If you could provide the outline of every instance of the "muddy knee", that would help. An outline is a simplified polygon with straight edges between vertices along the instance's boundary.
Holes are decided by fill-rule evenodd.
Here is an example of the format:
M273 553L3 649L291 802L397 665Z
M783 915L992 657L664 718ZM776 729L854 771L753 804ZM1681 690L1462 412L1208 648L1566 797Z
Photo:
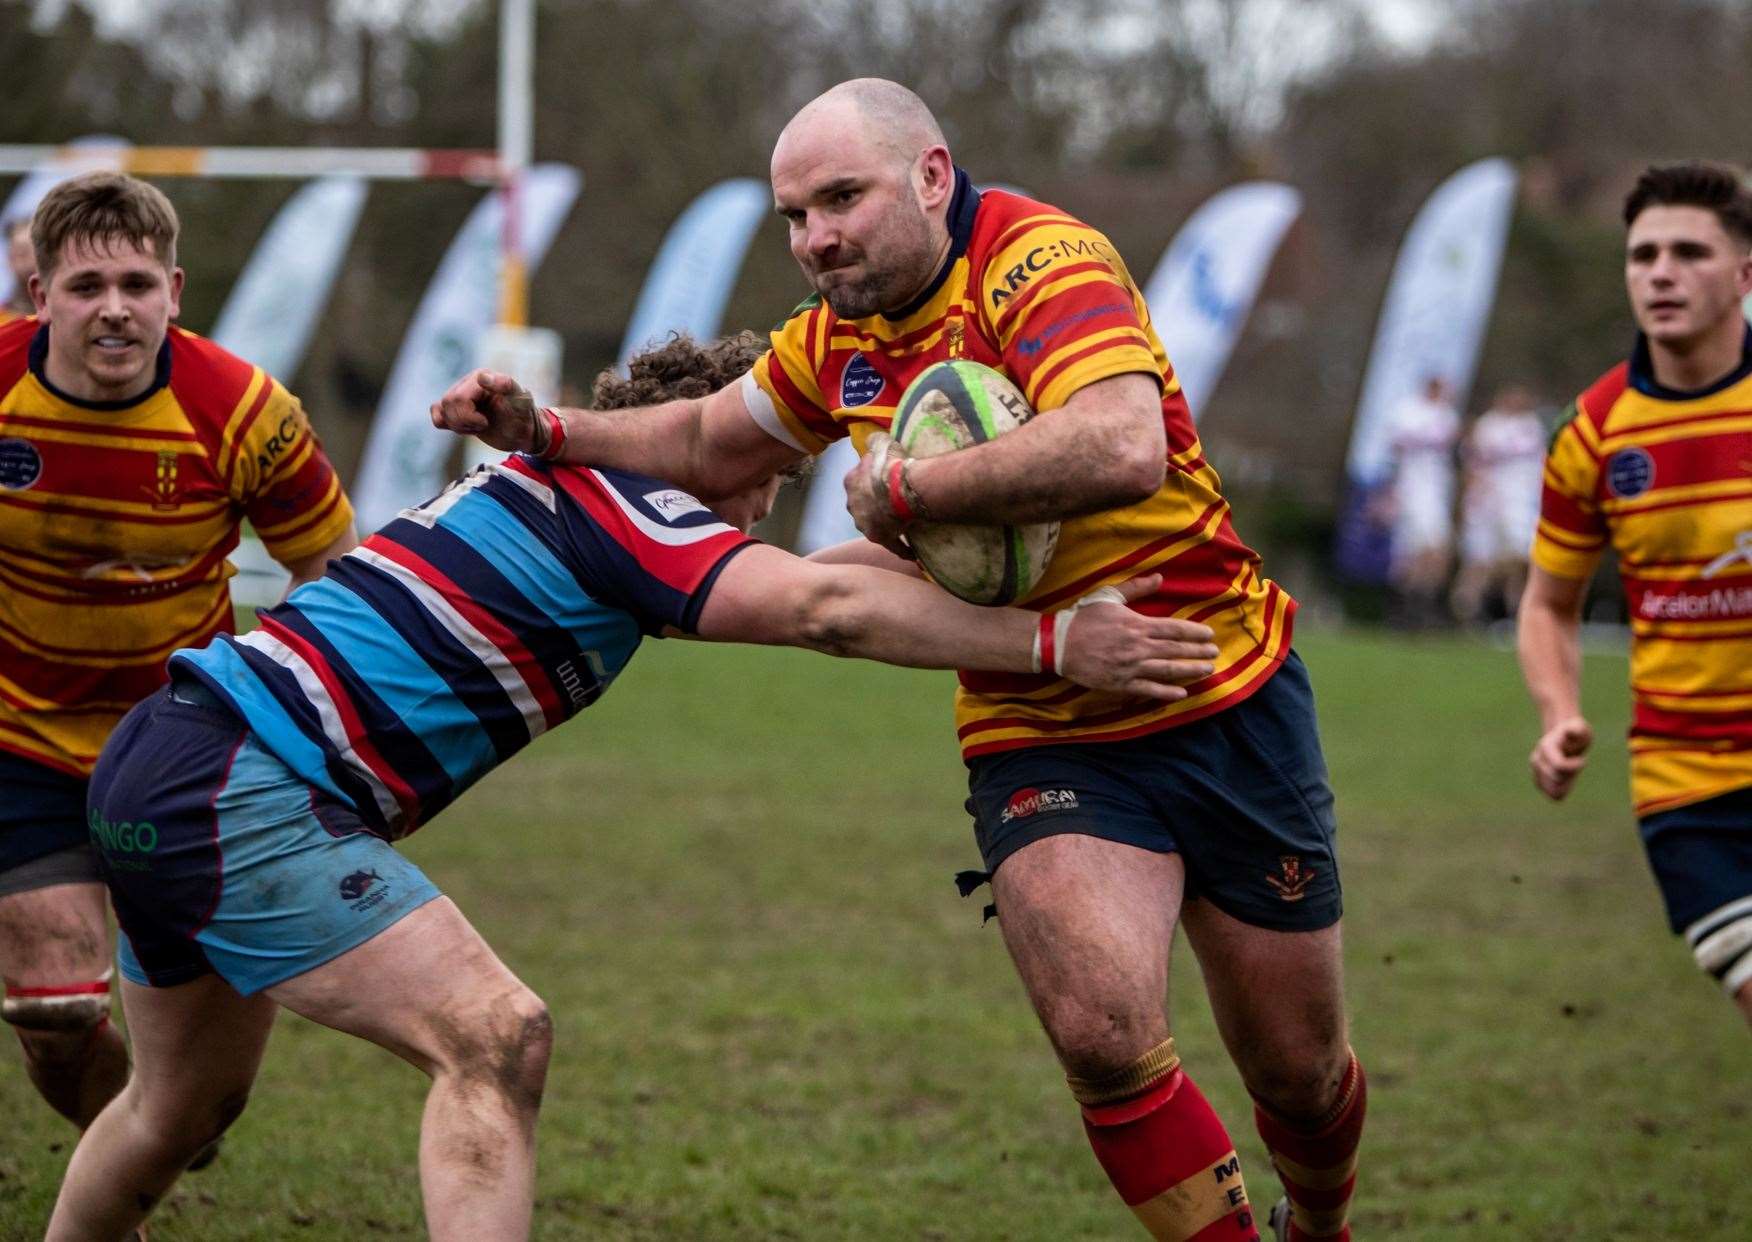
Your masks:
M466 1014L447 1015L440 1021L440 1071L451 1073L476 1087L496 1092L518 1112L534 1112L540 1105L553 1038L553 1024L546 1004L532 992L526 989L508 996L500 996Z
M1244 1076L1249 1091L1257 1100L1279 1117L1293 1121L1317 1119L1327 1113L1338 1093L1351 1059L1348 1047L1334 1050L1319 1049L1300 1055L1286 1055L1267 1064L1247 1067Z

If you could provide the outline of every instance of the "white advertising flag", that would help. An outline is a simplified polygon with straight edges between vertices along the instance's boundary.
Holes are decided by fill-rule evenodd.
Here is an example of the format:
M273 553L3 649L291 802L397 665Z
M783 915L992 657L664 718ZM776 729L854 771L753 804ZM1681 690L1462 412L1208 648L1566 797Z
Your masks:
M1420 209L1400 248L1377 329L1352 432L1347 468L1351 481L1370 487L1382 479L1390 467L1389 439L1392 411L1406 398L1420 392L1430 377L1441 378L1457 408L1465 406L1492 306L1515 195L1516 173L1508 161L1494 158L1472 163L1444 181Z
M678 331L701 341L711 340L720 332L723 313L757 225L771 207L770 191L764 183L750 177L721 181L696 197L670 227L650 268L626 330L620 356L623 367L632 356Z
M360 177L335 175L306 184L285 203L256 246L220 312L210 335L215 342L288 384L302 360L318 317L325 307L354 232L366 195L366 184Z
M1301 210L1300 194L1289 186L1270 182L1248 182L1225 189L1201 205L1179 230L1143 290L1153 322L1196 419L1216 387L1283 236Z
M482 199L456 236L421 301L390 374L351 492L362 533L374 531L402 508L426 500L443 485L445 467L457 445L454 436L433 430L428 415L429 406L476 363L484 334L497 317L502 197L494 192ZM527 169L519 186L520 234L530 271L539 264L582 185L582 174L567 165L545 164Z

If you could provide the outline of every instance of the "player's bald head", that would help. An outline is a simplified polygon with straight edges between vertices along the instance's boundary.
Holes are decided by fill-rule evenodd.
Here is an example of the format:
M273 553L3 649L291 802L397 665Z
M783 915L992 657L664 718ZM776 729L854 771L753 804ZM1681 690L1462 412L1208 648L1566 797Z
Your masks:
M782 131L774 150L774 163L778 163L784 151L801 145L858 143L897 161L910 164L925 148L946 145L940 127L927 105L912 91L899 83L879 78L859 78L840 83L804 105Z

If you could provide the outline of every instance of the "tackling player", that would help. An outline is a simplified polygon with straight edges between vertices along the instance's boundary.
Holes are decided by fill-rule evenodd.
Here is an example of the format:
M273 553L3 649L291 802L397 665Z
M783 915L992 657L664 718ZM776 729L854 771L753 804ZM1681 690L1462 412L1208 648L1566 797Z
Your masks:
M4 1017L19 1034L29 1075L49 1104L82 1128L122 1085L128 1064L121 1036L108 1024L111 957L102 884L90 853L85 817L87 778L108 733L129 708L164 683L164 659L174 650L232 629L228 556L246 517L296 582L316 576L328 559L356 544L350 506L297 401L266 372L173 325L185 274L175 263L179 220L166 196L145 182L108 172L63 181L43 198L29 227L37 269L28 281L37 316L0 326L0 789L0 969L5 981Z
M1573 402L1546 458L1541 515L1519 621L1519 659L1543 729L1529 759L1536 785L1550 799L1566 797L1587 761L1593 733L1581 710L1579 624L1589 577L1609 542L1615 551L1630 615L1633 722L1630 734L1632 800L1647 855L1674 931L1684 935L1700 967L1720 983L1752 1023L1752 336L1741 303L1752 290L1752 198L1733 169L1693 162L1648 168L1625 200L1625 280L1638 335L1630 360L1606 373Z
M536 410L511 378L483 372L464 378L433 409L434 423L509 448L538 447L565 460L663 472L706 495L728 495L848 434L865 454L847 478L848 508L870 541L904 555L904 527L915 519L997 523L1064 521L1053 564L1024 606L1047 610L1141 571L1162 574L1161 586L1139 609L1208 623L1219 649L1213 671L1173 703L1079 688L1051 675L962 671L957 716L981 850L1006 944L1067 1075L1095 1154L1124 1201L1157 1239L1248 1239L1258 1235L1230 1137L1177 1058L1163 1001L1176 920L1198 954L1218 1025L1258 1106L1255 1118L1293 1202L1274 1216L1281 1236L1344 1238L1364 1108L1363 1073L1349 1049L1341 982L1340 899L1332 806L1306 671L1289 646L1294 601L1259 572L1259 559L1238 537L1140 293L1107 238L1052 206L1002 191L979 191L953 163L935 119L914 93L892 82L864 78L839 85L805 107L782 131L771 161L772 190L795 256L816 291L773 336L771 348L744 381L709 398L625 415ZM1041 413L1019 430L968 451L902 461L885 435L904 388L925 366L960 357L1002 369Z
M279 1005L392 1050L432 1075L419 1154L427 1220L433 1239L521 1239L529 1230L535 1127L552 1037L548 1012L419 870L391 847L524 745L594 702L650 634L781 644L922 667L970 666L1023 675L1046 659L1033 613L975 609L930 586L867 567L812 565L744 534L771 507L777 476L708 508L671 483L514 457L476 470L433 501L404 513L262 618L260 630L172 656L170 687L137 707L118 729L94 775L89 821L122 927L122 997L137 1060L128 1088L93 1124L73 1157L47 1236L58 1242L118 1238L141 1219L195 1153L240 1113ZM1211 670L1208 628L1090 603L1062 611L1060 672L1085 685L1171 703ZM703 350L684 340L635 362L632 382L605 375L598 397L709 391L746 370L759 351L748 334ZM1154 574L1102 598L1111 603L1155 589Z

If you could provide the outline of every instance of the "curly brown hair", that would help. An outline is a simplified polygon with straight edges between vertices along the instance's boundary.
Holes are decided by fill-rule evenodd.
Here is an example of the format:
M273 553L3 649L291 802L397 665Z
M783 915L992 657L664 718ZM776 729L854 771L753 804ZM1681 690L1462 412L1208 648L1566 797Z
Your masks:
M626 377L611 369L602 371L594 381L592 403L594 409L604 410L634 407L676 400L702 398L734 382L751 368L768 346L765 339L753 332L745 330L702 345L683 333L673 334L669 340L630 359Z

